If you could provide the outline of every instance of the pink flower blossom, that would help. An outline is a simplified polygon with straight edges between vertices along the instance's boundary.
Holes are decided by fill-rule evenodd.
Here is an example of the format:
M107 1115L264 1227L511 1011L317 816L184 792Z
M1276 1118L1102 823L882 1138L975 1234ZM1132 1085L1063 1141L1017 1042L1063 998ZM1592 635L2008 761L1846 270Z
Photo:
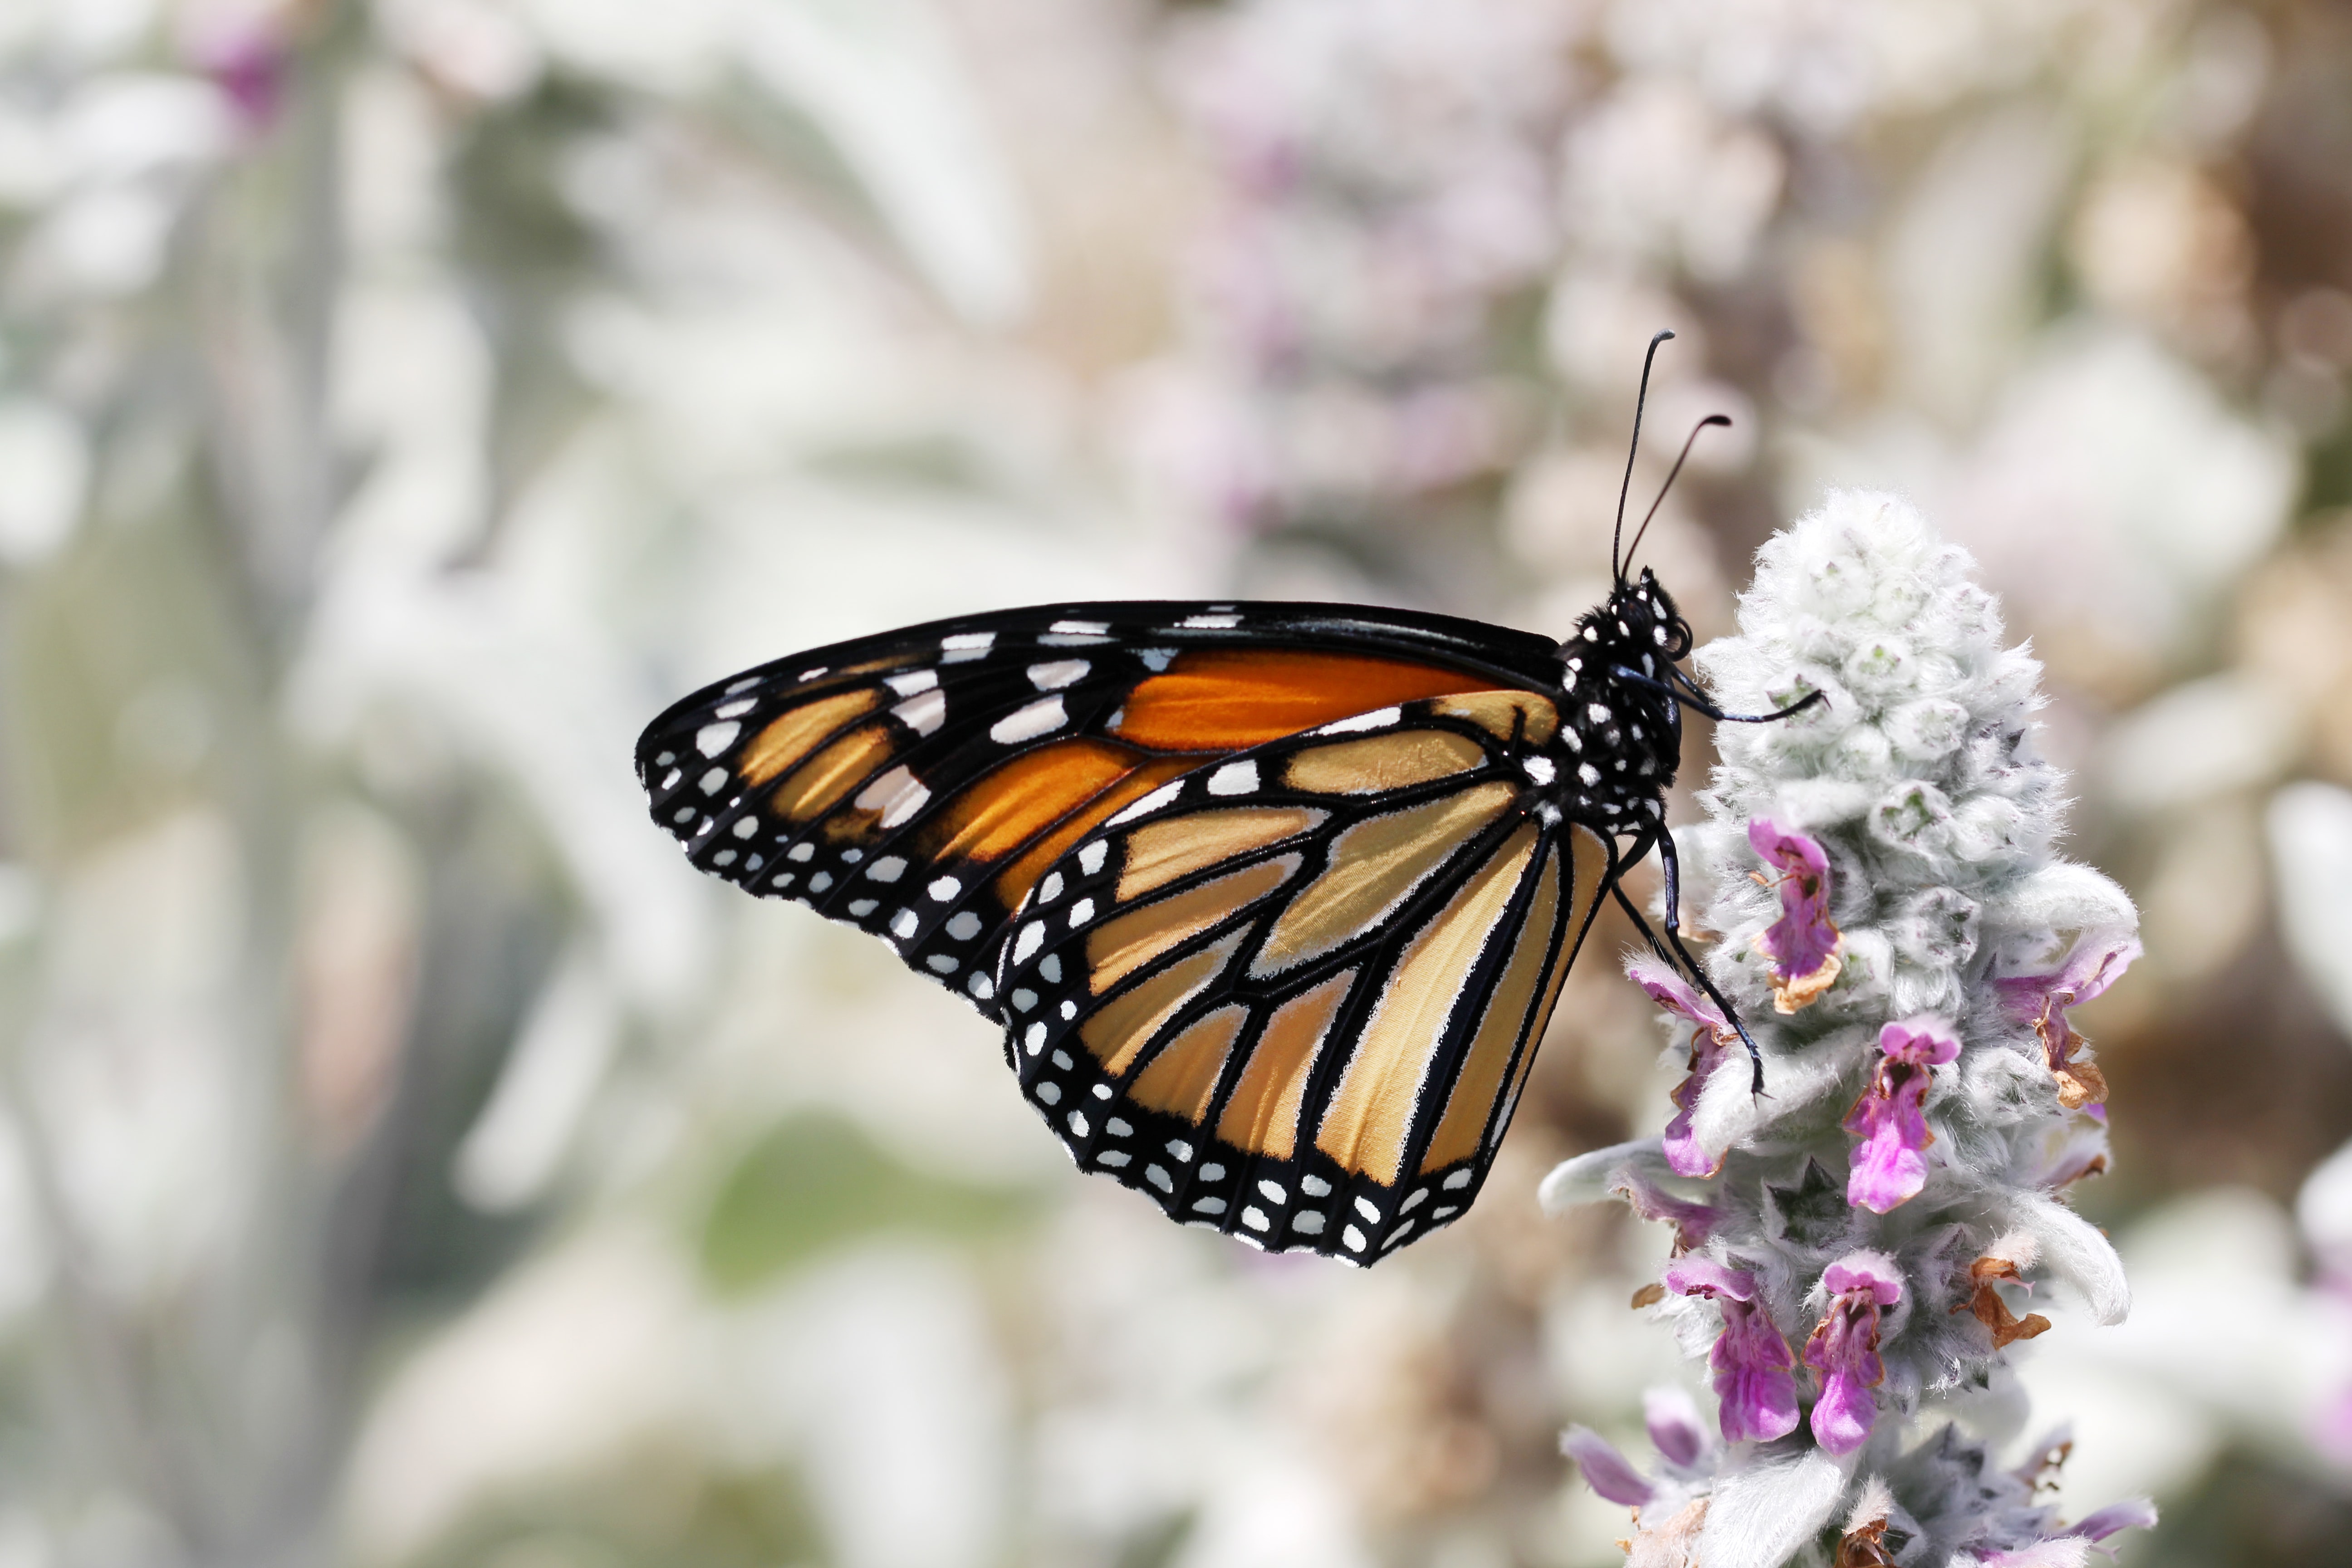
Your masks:
M1960 1047L1948 1023L1929 1016L1885 1024L1877 1040L1882 1056L1866 1088L1843 1122L1844 1129L1863 1139L1853 1153L1847 1194L1849 1204L1885 1215L1917 1194L1923 1187L1927 1168L1924 1151L1933 1141L1921 1108L1931 1079L1931 1068L1954 1061Z
M1771 978L1776 1011L1790 1016L1811 1003L1834 982L1842 968L1842 934L1829 918L1830 872L1826 853L1814 839L1759 817L1750 822L1748 831L1750 845L1757 854L1781 872L1777 883L1781 907L1781 916L1755 939L1755 949L1771 962Z
M1593 1491L1606 1500L1634 1508L1651 1501L1655 1489L1612 1444L1585 1426L1570 1426L1561 1437L1562 1453L1576 1462Z
M1772 1440L1793 1431L1799 1421L1791 1352L1768 1311L1756 1302L1757 1284L1754 1275L1700 1258L1686 1258L1670 1266L1664 1276L1667 1290L1683 1295L1703 1295L1716 1300L1725 1325L1708 1356L1719 1401L1718 1424L1726 1441Z
M1696 1177L1712 1176L1721 1168L1722 1155L1706 1152L1693 1133L1693 1113L1700 1090L1727 1049L1739 1044L1738 1034L1717 1005L1664 963L1645 954L1629 959L1625 972L1662 1007L1694 1025L1687 1076L1670 1096L1677 1110L1664 1131L1664 1153L1670 1167L1678 1174Z
M2142 951L2140 942L2126 931L2085 931L2055 973L1997 979L1995 984L2006 1010L2017 1020L2032 1023L2044 1049L2045 1062L2058 1086L2060 1103L2070 1110L2096 1106L2106 1098L2107 1085L2095 1065L2074 1060L2074 1053L2084 1042L2066 1019L2066 1010L2095 999L2113 984Z
M1900 1273L1891 1260L1877 1253L1856 1252L1828 1267L1822 1281L1831 1296L1830 1306L1806 1342L1802 1361L1821 1374L1821 1394L1811 1415L1811 1428L1821 1447L1834 1455L1846 1455L1860 1447L1869 1436L1877 1410L1872 1391L1885 1380L1885 1366L1878 1351L1881 1310L1897 1303L1904 1294Z

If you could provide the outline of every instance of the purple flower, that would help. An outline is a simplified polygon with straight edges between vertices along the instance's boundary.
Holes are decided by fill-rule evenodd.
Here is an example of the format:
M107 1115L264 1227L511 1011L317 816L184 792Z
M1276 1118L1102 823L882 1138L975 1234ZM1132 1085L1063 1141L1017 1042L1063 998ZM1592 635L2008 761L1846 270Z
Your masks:
M1722 1217L1722 1211L1707 1205L1677 1198L1647 1183L1637 1172L1628 1165L1611 1173L1609 1191L1622 1200L1639 1216L1648 1221L1671 1223L1675 1228L1675 1254L1678 1256L1704 1244Z
M1645 1425L1653 1444L1670 1466L1685 1470L1695 1468L1705 1455L1707 1442L1696 1408L1688 1395L1677 1387L1649 1389L1643 1395Z
M2126 1528L2153 1528L2158 1521L2158 1512L2152 1502L2146 1499L2131 1499L2096 1510L2063 1531L2061 1537L2080 1537L2096 1542Z
M1802 1361L1821 1374L1821 1394L1811 1415L1811 1429L1824 1450L1842 1457L1859 1448L1869 1436L1877 1411L1872 1390L1884 1381L1885 1366L1878 1351L1881 1310L1899 1302L1903 1294L1900 1271L1882 1254L1864 1251L1850 1254L1826 1269L1822 1282L1831 1296L1830 1306L1806 1342Z
M1664 1276L1667 1289L1682 1295L1704 1295L1717 1301L1725 1326L1708 1356L1719 1401L1718 1426L1726 1441L1769 1440L1787 1435L1799 1424L1792 1357L1786 1342L1766 1310L1756 1302L1757 1283L1753 1275L1701 1258L1686 1258L1670 1266Z
M2105 1101L2108 1087L2096 1066L2073 1060L2073 1053L2084 1042L2066 1020L2066 1009L2095 999L2113 984L2142 951L2140 942L2126 931L2086 931L2077 942L2060 969L2053 973L1998 979L1994 984L2011 1017L2032 1023L2044 1048L2046 1065L2058 1084L2060 1104L2072 1110Z
M1655 1489L1613 1445L1583 1426L1570 1426L1561 1436L1561 1452L1576 1462L1594 1492L1609 1501L1637 1508L1652 1500Z
M1948 1023L1937 1018L1923 1016L1884 1026L1878 1042L1882 1056L1869 1083L1842 1124L1863 1140L1853 1154L1847 1196L1850 1204L1885 1215L1917 1194L1924 1184L1927 1168L1924 1152L1933 1139L1921 1109L1931 1078L1931 1068L1955 1060L1960 1047Z
M1977 1568L2071 1568L2084 1560L2084 1550L2079 1542L2097 1542L2126 1528L2151 1528L2158 1522L2158 1511L2147 1499L2131 1499L2098 1510L2072 1526L2025 1547L1976 1558Z
M1661 1006L1694 1025L1686 1078L1669 1096L1678 1110L1664 1130L1664 1153L1670 1167L1678 1174L1696 1177L1712 1176L1721 1168L1722 1153L1708 1153L1692 1131L1694 1108L1702 1088L1727 1048L1739 1043L1737 1033L1716 1004L1665 964L1644 953L1629 959L1624 972Z
M1790 1016L1811 1003L1834 982L1842 968L1842 934L1828 916L1830 873L1826 854L1815 840L1759 817L1748 824L1748 840L1755 852L1781 873L1777 882L1782 915L1755 939L1755 949L1771 962L1770 976L1777 1012Z

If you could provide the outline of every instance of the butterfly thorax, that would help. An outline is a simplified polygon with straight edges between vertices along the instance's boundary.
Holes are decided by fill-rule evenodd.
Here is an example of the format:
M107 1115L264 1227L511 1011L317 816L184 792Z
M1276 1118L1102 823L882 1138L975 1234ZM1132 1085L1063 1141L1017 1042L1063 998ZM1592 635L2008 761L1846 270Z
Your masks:
M1673 679L1672 667L1689 653L1693 635L1670 597L1646 568L1636 582L1620 584L1609 599L1580 618L1576 634L1562 645L1558 804L1572 818L1623 831L1640 831L1661 819L1664 791L1672 784L1679 759L1680 722L1678 706L1662 687Z

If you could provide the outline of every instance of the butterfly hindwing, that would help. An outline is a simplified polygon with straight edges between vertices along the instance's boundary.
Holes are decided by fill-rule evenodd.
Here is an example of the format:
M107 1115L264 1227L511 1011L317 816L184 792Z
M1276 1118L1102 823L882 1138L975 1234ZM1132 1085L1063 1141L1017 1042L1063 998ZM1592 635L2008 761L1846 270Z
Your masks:
M761 895L793 899L883 938L908 964L1000 1017L995 974L1010 916L1055 861L1097 824L1184 774L1283 736L1401 702L1506 685L1541 686L1558 662L1544 639L1443 617L1347 606L1145 602L1059 606L933 623L782 658L694 694L658 717L640 739L636 762L655 820L680 840L697 865Z
M1040 879L1016 921L1002 963L1010 1055L1029 1096L1079 1163L1153 1197L1172 1217L1228 1231L1270 1250L1306 1248L1363 1263L1453 1218L1475 1197L1605 878L1609 853L1600 839L1546 807L1529 784L1559 719L1549 699L1521 689L1425 698L1318 727L1182 775L1106 818Z

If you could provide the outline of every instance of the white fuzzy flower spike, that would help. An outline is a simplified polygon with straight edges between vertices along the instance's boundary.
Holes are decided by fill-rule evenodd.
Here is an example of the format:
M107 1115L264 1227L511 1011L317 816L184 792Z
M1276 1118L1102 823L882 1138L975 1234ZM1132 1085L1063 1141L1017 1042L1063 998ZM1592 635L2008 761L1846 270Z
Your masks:
M1675 1023L1675 1056L1691 1066L1663 1135L1579 1157L1545 1182L1548 1204L1615 1197L1678 1228L1659 1313L1710 1363L1725 1443L1705 1466L1674 1465L1656 1489L1708 1565L1843 1562L2004 1568L2074 1560L2100 1534L2153 1519L2145 1503L2118 1504L2071 1528L1948 1418L1947 1406L2010 1382L2004 1347L2051 1326L2012 1301L2045 1280L2064 1283L2105 1323L2120 1320L2129 1301L2115 1252L2064 1201L2072 1182L2105 1169L2105 1082L2066 1013L2110 986L2137 953L2137 914L2121 889L2095 870L2056 859L2063 781L2032 747L2039 666L2021 648L2005 648L1997 604L1969 579L1971 563L1895 497L1840 491L1764 548L1734 637L1700 650L1696 665L1727 709L1765 712L1820 692L1823 699L1784 722L1722 725L1706 823L1685 834L1685 856L1710 887L1711 976L1743 1014L1763 1053L1767 1095L1750 1094L1748 1065L1696 990L1647 959L1628 966ZM1620 1459L1604 1495L1629 1495L1651 1483Z

